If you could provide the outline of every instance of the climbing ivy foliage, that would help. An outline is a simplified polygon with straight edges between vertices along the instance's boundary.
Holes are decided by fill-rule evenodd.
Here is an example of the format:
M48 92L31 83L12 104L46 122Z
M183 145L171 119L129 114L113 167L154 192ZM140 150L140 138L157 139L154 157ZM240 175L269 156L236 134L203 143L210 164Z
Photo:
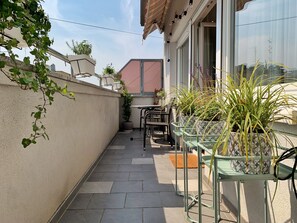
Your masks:
M49 69L47 68L46 63L49 59L47 52L49 47L53 42L48 36L51 26L48 18L42 9L40 0L0 0L0 47L6 51L5 53L0 53L0 69L4 75L19 86L22 90L31 90L42 94L42 102L38 105L35 106L35 110L31 114L33 119L32 126L32 131L29 137L23 139L22 142L23 147L25 148L31 144L35 144L37 139L41 137L49 140L46 129L41 120L44 118L47 111L45 108L53 103L55 93L58 93L69 98L74 98L74 94L67 90L67 86L61 87L48 76ZM32 56L31 58L27 56L22 59L23 64L20 68L20 63L17 63L18 55L14 49L18 47L19 42L16 38L7 36L4 31L15 29L20 30L23 39L26 43ZM32 64L33 70L32 72L25 69L22 69L23 65L29 66ZM7 57L9 57L10 69L7 69L8 62Z

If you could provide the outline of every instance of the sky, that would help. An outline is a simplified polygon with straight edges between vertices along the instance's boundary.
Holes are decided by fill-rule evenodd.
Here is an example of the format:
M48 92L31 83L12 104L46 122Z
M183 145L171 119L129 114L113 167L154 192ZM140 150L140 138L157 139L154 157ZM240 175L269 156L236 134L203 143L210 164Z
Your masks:
M65 55L73 54L71 50L65 42L71 43L72 40L79 41L86 40L92 44L92 56L96 61L95 73L101 74L104 67L108 64L112 64L117 71L121 69L130 59L141 58L147 59L154 58L158 59L163 58L163 39L161 34L156 31L149 36L145 41L142 41L143 28L140 24L140 0L50 0L44 0L42 5L46 13L49 17L52 25L50 36L54 41L52 48ZM137 33L140 35L135 35L79 25L58 21L55 19L70 21L125 31L130 32ZM60 60L51 57L50 64L54 63L57 70L62 70L70 73L70 65L66 65Z

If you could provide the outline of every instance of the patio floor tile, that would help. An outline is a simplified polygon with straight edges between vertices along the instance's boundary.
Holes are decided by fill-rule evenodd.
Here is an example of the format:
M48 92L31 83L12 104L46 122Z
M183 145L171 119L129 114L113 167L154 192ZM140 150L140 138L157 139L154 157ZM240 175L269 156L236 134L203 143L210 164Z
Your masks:
M154 164L154 162L152 158L133 158L132 160L132 164Z
M159 183L158 181L148 180L144 180L143 183L143 191L146 192L152 192L169 191L174 191L174 186L171 184L167 184Z
M124 206L126 195L125 193L115 193L113 194L94 194L91 199L87 207L89 209L97 209L116 208L124 208Z
M99 164L94 170L94 172L117 172L118 170L118 166L120 165L112 164Z
M154 222L163 223L186 223L187 221L185 220L183 208L144 208L143 215L143 219L144 219L143 223L150 223Z
M113 183L114 182L85 182L80 189L78 193L110 193Z
M103 217L101 221L101 223L142 223L142 209L138 209L140 208L136 209L108 209L104 211Z
M160 195L159 193L128 193L127 196L126 200L125 207L128 208L151 207L162 207Z
M160 192L160 197L162 202L162 206L165 207L183 207L183 197L179 196L176 196L175 192Z
M64 215L60 220L59 222L62 223L99 223L101 218L102 218L103 212L103 210L67 210Z
M93 194L77 194L73 201L69 207L68 209L86 209L91 199L92 195Z
M111 193L127 192L142 192L142 181L125 181L123 182L114 182L112 188Z
M115 145L114 146L110 146L106 149L118 150L121 149L125 149L125 146Z
M155 172L153 171L149 171L145 172L131 172L129 178L129 180L157 180L157 176Z

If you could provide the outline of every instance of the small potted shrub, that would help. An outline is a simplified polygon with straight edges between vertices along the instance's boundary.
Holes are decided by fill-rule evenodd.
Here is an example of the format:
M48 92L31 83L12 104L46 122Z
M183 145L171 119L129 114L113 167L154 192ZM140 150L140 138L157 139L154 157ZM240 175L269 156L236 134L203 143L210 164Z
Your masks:
M126 130L132 130L133 128L133 122L130 121L131 113L131 107L133 99L132 95L129 93L128 93L127 89L124 89L122 93L123 101L123 106L122 104L123 112L123 116L124 122L122 124L123 129Z
M72 45L70 45L67 41L66 43L71 50L72 50L75 55L68 55L68 58L70 62L72 69L73 75L76 76L80 75L81 76L91 76L95 74L95 69L96 61L91 58L92 46L92 45L85 40L81 42L79 42L72 40Z
M117 76L115 75L117 75L113 66L111 65L113 64L107 64L105 68L104 68L102 72L104 74L100 76L101 82L101 86L111 86L113 85L115 80Z
M103 75L109 75L107 76L114 75L116 73L114 67L113 68L112 64L107 64L105 68L103 70Z

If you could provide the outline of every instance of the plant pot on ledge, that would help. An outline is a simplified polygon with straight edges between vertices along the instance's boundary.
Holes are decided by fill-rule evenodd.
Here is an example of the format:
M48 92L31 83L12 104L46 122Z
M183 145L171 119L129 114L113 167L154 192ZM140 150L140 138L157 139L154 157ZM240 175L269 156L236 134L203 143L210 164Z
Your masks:
M79 75L82 76L91 76L95 74L95 69L96 61L89 57L89 56L83 54L81 55L69 55L68 58L70 62L74 77Z
M72 71L74 76L90 76L95 75L95 69L96 61L91 58L92 46L87 40L82 40L84 41L79 42L72 40L72 44L70 45L67 41L66 43L71 50L72 50L75 55L69 55L68 58L71 65Z

